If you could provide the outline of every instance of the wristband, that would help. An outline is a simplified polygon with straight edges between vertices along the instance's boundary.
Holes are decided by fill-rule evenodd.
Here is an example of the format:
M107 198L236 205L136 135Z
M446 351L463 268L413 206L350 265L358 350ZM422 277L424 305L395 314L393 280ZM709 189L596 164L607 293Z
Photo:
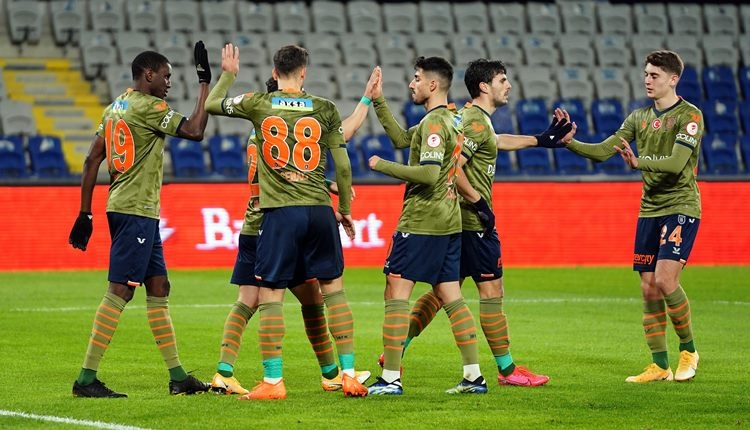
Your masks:
M360 101L360 103L364 103L363 104L368 106L371 105L371 100L369 97L365 96L363 96Z
M326 177L325 182L327 187L330 188L331 184L334 182L327 178Z

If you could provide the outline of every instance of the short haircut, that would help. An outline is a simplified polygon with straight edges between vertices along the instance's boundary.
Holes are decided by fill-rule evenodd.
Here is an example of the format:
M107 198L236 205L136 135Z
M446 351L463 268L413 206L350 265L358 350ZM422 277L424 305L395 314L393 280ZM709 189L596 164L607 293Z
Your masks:
M645 59L644 66L647 64L651 64L668 72L675 74L680 77L684 69L684 64L679 55L675 52L667 50L658 50L650 53Z
M138 80L146 70L151 70L156 71L165 65L169 63L168 59L163 55L154 51L144 51L136 56L133 61L131 66L132 76L133 80Z
M477 59L477 60L470 62L465 72L464 82L469 93L472 98L476 98L481 94L480 87L480 83L485 83L490 84L497 74L506 74L506 67L502 61L498 60Z
M306 66L307 67L309 55L307 50L297 45L286 45L279 49L273 56L273 65L277 72L281 76L287 76Z
M441 57L428 57L420 56L415 60L414 67L415 69L421 69L425 72L432 73L438 75L441 86L447 92L450 88L453 77L453 67L449 61Z

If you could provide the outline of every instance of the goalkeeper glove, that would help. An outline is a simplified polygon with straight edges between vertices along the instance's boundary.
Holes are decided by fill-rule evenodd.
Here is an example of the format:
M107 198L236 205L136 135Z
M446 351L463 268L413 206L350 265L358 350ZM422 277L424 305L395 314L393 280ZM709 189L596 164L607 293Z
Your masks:
M211 79L211 71L208 59L207 51L202 40L195 43L194 52L194 57L195 65L199 83L210 83Z
M92 221L93 217L91 213L82 211L79 214L69 235L69 243L75 248L85 251L88 243L93 231L93 225Z
M572 123L570 123L564 118L559 120L554 116L552 122L546 130L539 134L534 136L537 140L537 146L547 148L559 148L565 146L559 141L572 130Z
M489 206L487 202L481 195L479 200L473 204L481 223L485 229L483 233L487 234L492 231L495 227L495 216L492 210Z

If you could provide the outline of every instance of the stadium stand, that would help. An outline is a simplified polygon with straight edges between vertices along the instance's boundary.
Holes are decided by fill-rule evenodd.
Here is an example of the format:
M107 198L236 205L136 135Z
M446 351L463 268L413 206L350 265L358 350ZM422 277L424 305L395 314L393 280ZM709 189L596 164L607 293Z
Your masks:
M498 151L495 167L495 176L498 177L498 176L515 175L519 173L515 168L509 152Z
M614 99L597 99L592 102L590 111L591 111L593 125L597 133L610 134L614 133L621 125L624 120L625 116L620 100Z
M50 3L50 9L52 29L55 41L59 45L77 44L81 33L85 29L86 21L84 3L80 2L65 0L55 0Z
M665 35L669 33L668 17L665 4L658 2L651 2L647 3L637 3L633 5L633 11L635 19L635 28L638 33L643 34L652 34Z
M703 86L706 92L706 99L711 100L718 100L730 102L736 100L738 95L735 79L735 73L731 67L724 65L705 67L702 71L702 76Z
M627 36L631 34L634 28L633 21L632 5L620 3L613 4L608 2L598 2L596 9L599 26L603 34L619 34Z
M278 31L282 33L299 33L304 34L308 33L312 30L310 13L306 3L303 1L284 1L273 3L274 12L277 21Z
M20 179L27 178L29 174L27 166L23 138L19 135L11 136L0 136L0 179L12 179L10 178Z
M421 31L425 33L432 33L453 34L455 31L455 21L450 2L444 1L421 0L418 4L418 13L421 25Z
M174 137L167 138L167 144L171 157L173 173L175 177L182 178L201 178L207 175L206 163L204 159L204 152L200 142Z
M551 36L557 36L561 31L561 22L560 13L557 4L552 3L532 2L528 2L526 10L530 29L533 34L547 34Z
M471 33L476 33L482 35L489 33L489 13L486 3L476 1L475 2L459 3L452 3L452 11L455 18L455 22L458 33L462 34Z
M237 7L239 14L239 23L240 31L245 34L252 32L257 33L266 34L274 31L275 19L273 9L270 3L252 2L238 2Z
M246 169L244 157L246 142L236 135L215 135L208 139L208 151L210 156L212 171L216 174L229 178L241 178L245 176Z
M696 3L692 4L679 2L680 3L667 3L667 13L672 34L677 35L687 34L696 35L702 34L704 26L703 19L703 15L701 5Z
M595 58L595 53L591 43L591 37L586 34L561 34L559 40L559 45L560 53L564 65L570 67L580 66L581 67L588 67L596 63Z
M88 2L88 9L91 20L93 30L98 31L108 31L120 34L126 29L125 16L122 0L103 0ZM119 40L127 40L127 37L118 37ZM136 23L131 23L132 28Z
M570 116L571 121L576 123L577 127L577 132L585 135L589 133L589 122L587 118L587 111L584 106L588 106L588 102L584 102L583 99L577 98L562 98L564 99L555 100L552 105L552 109L560 108L566 110ZM541 128L533 133L537 133L545 129ZM549 118L547 118L547 122L549 122Z
M709 133L704 136L702 147L702 152L705 159L705 172L711 174L737 174L740 170L739 160L736 148L736 135L726 135L715 133Z
M125 9L130 31L140 31L153 34L158 29L163 28L162 21L163 23L162 5L160 1L144 0L127 0Z
M559 8L562 15L562 22L565 33L572 34L580 33L593 36L596 32L596 7L597 3L592 1L575 1L566 3Z
M582 175L589 174L592 170L589 160L567 150L553 150L556 168L556 172L562 175Z
M57 137L51 136L41 136L37 135L29 137L28 142L28 147L31 160L31 165L33 173L40 178L64 178L70 175L69 168L64 156L61 140Z
M495 33L500 34L507 33L515 35L525 35L527 30L526 22L527 24L526 3L497 3L491 2L488 5L492 26Z
M382 12L380 4L373 0L354 0L346 3L346 11L351 30L352 32L359 33L377 34L381 32L383 28L382 16Z
M541 175L550 175L554 173L554 170L550 158L549 150L546 148L542 148L532 147L516 152L516 156L518 161L519 171L521 174L530 176Z

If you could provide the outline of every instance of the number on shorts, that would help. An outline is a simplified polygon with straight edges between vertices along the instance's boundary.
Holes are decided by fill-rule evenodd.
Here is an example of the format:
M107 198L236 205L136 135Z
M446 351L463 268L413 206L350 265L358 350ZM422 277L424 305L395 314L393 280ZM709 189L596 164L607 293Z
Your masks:
M681 246L682 240L681 234L682 226L678 225L669 235L667 240L664 239L667 233L667 227L665 226L662 227L660 245L664 245L667 241L672 242L678 247Z

